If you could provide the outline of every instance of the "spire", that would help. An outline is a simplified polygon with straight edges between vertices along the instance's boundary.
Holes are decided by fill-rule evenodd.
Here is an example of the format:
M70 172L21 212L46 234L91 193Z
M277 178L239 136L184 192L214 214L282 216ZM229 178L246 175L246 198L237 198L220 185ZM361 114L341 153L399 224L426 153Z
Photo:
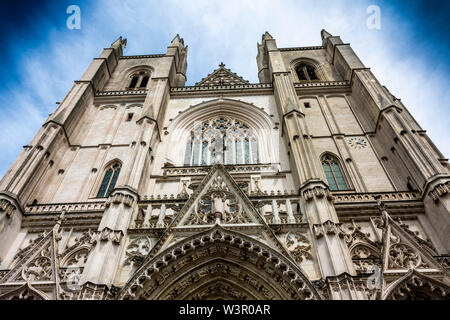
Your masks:
M176 34L176 35L171 42L170 46L179 46L181 44L183 47L184 45L184 40L181 38L180 38L179 34Z
M324 40L329 37L332 36L331 34L324 29L323 30L322 28L321 33L322 40Z
M110 47L112 48L116 48L116 49L120 47L121 45L123 49L124 48L125 48L127 43L127 39L122 39L122 36L119 37L119 38L112 43Z
M265 40L270 40L274 38L268 33L270 32L267 31L263 34L262 39L263 43Z
M122 36L121 36L111 44L110 48L113 48L116 53L117 56L122 56L124 48L126 47L127 41L126 39L122 39Z

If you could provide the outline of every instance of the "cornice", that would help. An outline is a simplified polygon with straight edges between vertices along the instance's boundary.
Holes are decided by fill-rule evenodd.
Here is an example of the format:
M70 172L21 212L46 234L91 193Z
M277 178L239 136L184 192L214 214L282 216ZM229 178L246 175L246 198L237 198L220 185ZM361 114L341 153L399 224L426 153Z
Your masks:
M279 51L295 51L312 50L318 50L325 49L325 47L321 46L309 46L307 47L298 47L282 48L278 48Z
M95 97L110 96L117 96L136 95L146 95L148 91L148 89L143 89L145 90L126 90L106 91L100 91L95 94Z
M171 88L170 91L171 96L181 96L190 95L188 96L197 95L210 95L225 94L229 93L234 95L239 94L273 94L273 86L269 82L264 84L246 84L232 85L210 86L196 86L174 87Z
M146 55L141 55L123 56L119 57L119 60L124 59L138 59L155 58L159 58L164 57L167 55L165 54L150 54Z

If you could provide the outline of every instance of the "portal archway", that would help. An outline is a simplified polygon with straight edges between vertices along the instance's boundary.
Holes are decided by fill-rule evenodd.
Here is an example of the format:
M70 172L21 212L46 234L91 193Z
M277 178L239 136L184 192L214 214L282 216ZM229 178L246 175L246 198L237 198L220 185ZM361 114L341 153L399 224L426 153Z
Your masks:
M235 231L228 230L216 225L210 229L173 244L162 252L143 264L118 295L120 299L168 300L173 299L205 299L300 300L321 299L317 291L298 266L294 264L291 260L259 241Z

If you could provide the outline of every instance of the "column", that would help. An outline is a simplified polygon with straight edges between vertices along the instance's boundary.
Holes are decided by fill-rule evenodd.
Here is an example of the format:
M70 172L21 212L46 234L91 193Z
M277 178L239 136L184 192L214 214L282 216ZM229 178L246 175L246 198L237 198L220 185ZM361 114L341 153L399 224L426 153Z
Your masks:
M158 228L163 228L165 226L164 221L165 216L166 212L166 206L164 203L161 205L160 212L158 218L158 220L156 226Z
M294 223L296 222L294 217L292 208L291 201L288 199L286 199L286 203L287 219L287 223Z
M272 200L272 216L273 214L272 223L275 224L280 224L281 222L279 215L278 205L276 200Z

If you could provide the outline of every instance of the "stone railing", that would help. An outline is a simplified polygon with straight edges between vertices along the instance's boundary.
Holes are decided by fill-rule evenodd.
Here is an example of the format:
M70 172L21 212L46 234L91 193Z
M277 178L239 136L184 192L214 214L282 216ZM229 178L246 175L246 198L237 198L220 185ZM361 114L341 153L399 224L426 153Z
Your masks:
M296 88L313 87L320 87L339 86L347 86L350 84L349 81L334 81L322 82L318 81L316 82L310 82L294 83L294 87Z
M25 208L25 214L37 214L56 213L60 213L64 210L69 213L72 212L101 212L105 210L105 202L103 201L101 202L93 202L71 203L64 203L48 204L44 204L30 205Z
M138 55L126 56L122 56L118 59L134 59L151 58L158 58L163 57L166 55L164 54L150 54L148 55Z
M345 193L341 194L341 193L332 195L333 202L337 204L342 203L349 203L376 202L376 197L379 196L381 201L409 201L420 200L420 194L415 192L384 192L382 193Z
M293 51L310 50L320 50L325 48L322 46L309 46L307 47L299 47L283 48L279 48L280 51Z
M300 196L294 192L279 191L277 192L255 192L251 193L250 200L255 208L264 218L266 222L272 225L285 224L294 224L305 223L305 216L300 204ZM145 196L139 203L139 211L130 229L159 229L167 227L170 222L180 211L188 198L187 194L183 199L180 194L176 196L172 195L153 195Z
M268 83L263 83L265 84L247 84L229 85L207 86L195 86L175 87L171 88L171 92L173 93L178 92L197 92L215 90L226 90L249 89L271 89L273 88L272 84Z
M163 176L180 176L206 174L210 171L212 166L188 166L184 167L169 167L163 168ZM264 172L270 172L275 171L273 165L269 164L250 164L244 165L224 165L228 172L233 173L241 173Z
M265 190L263 191L250 191L246 194L251 198L285 198L287 197L292 198L296 198L300 199L300 195L294 190L289 191L287 190L273 190L269 191Z
M131 90L113 91L101 91L96 93L96 96L114 96L133 95L146 95L148 90L144 89L145 90Z

